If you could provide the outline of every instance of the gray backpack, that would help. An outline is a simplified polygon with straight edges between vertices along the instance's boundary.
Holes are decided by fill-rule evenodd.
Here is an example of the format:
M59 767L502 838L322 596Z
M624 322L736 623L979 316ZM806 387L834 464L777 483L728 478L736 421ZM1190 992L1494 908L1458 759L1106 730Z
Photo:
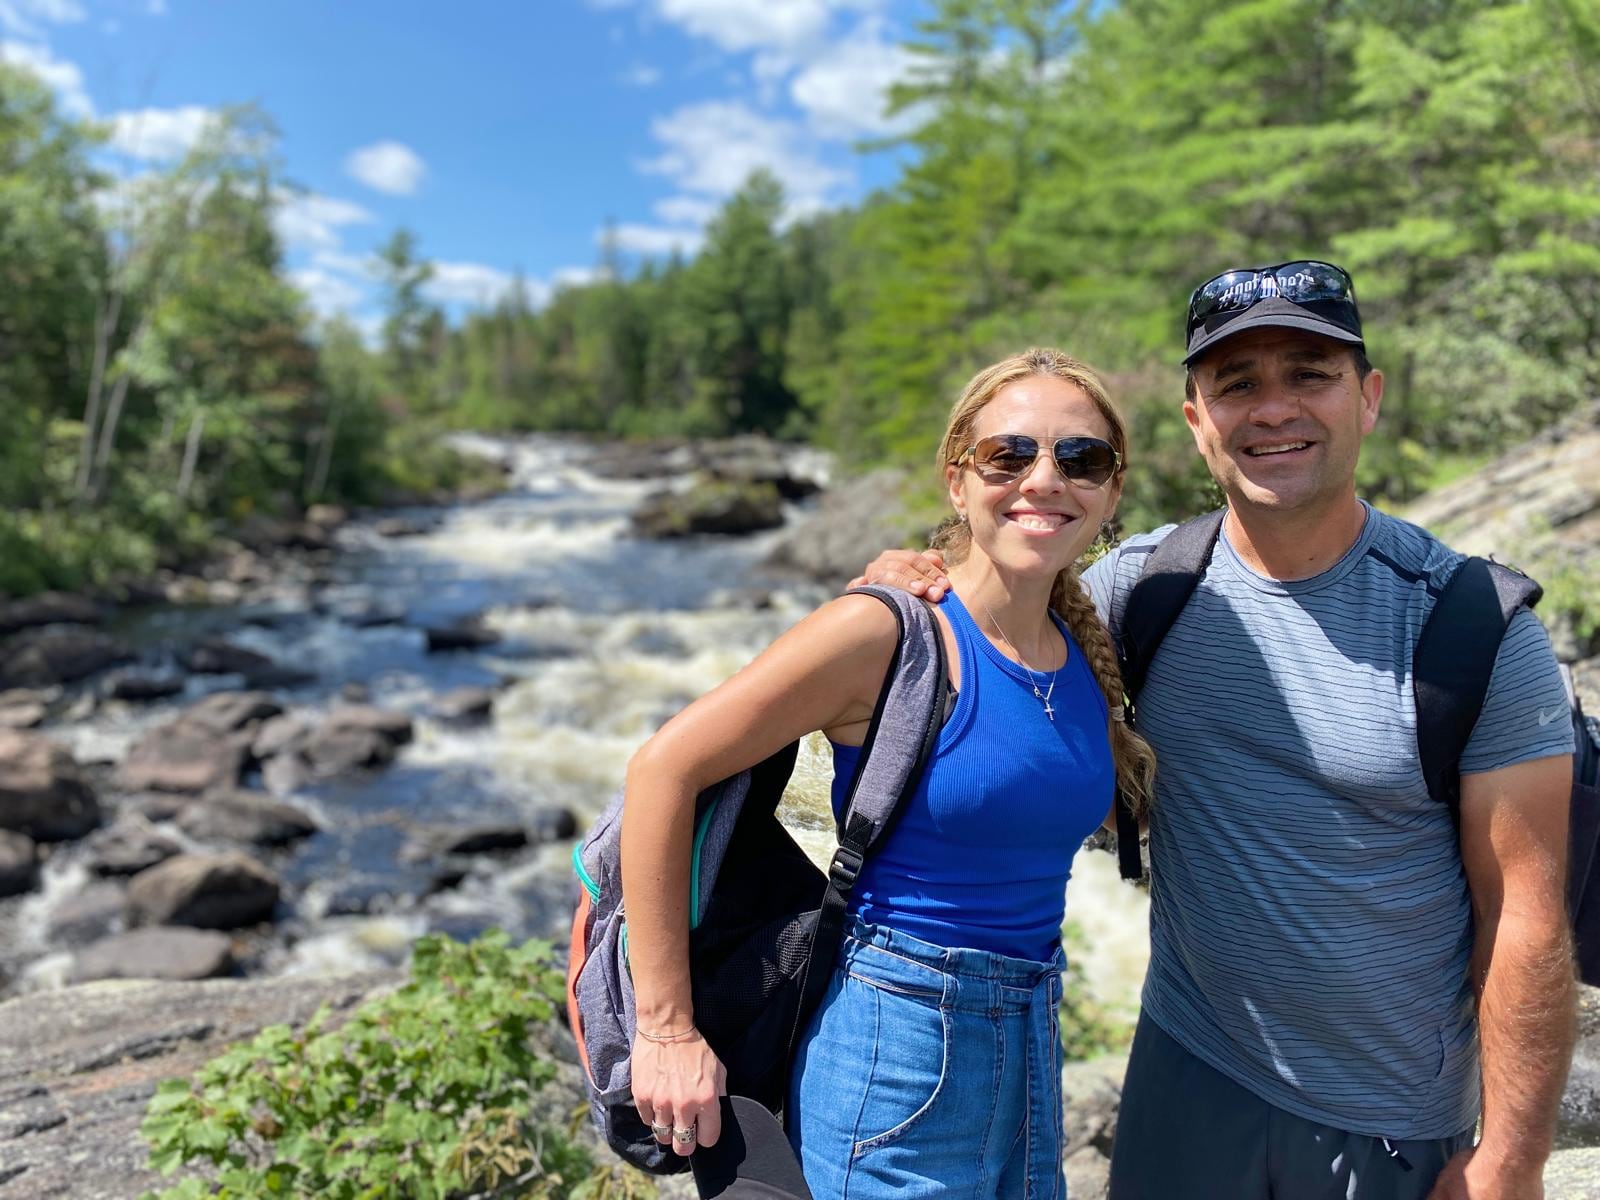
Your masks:
M795 762L799 743L792 743L763 762L707 789L697 797L690 894L690 961L696 1025L725 1066L729 1093L753 1098L775 1113L782 1110L795 1042L823 994L835 963L850 894L867 855L884 840L904 800L914 792L942 724L946 678L942 640L926 603L896 588L864 587L896 615L901 637L876 704L838 834L839 846L824 876L777 821L776 808ZM620 873L621 795L617 796L574 851L573 863L582 886L574 921L568 972L569 1017L585 1069L592 1112L601 1134L624 1159L652 1173L683 1171L688 1161L657 1142L633 1106L630 1058L636 1019Z

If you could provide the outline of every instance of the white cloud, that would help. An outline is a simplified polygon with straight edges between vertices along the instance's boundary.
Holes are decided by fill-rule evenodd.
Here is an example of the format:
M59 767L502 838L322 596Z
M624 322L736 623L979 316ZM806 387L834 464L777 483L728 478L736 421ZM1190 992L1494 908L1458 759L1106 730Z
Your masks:
M62 112L71 118L86 119L92 117L94 109L86 90L81 70L73 63L55 58L47 48L10 41L0 40L0 61L29 70L57 94Z
M180 158L192 148L218 114L212 109L194 105L168 109L150 108L116 114L110 118L112 147L131 157L148 161L162 161Z
M37 38L41 35L41 24L69 24L83 22L87 14L79 0L0 0L0 28L26 37Z
M320 316L327 317L349 312L367 300L367 292L349 279L315 267L296 269L289 273L290 280L306 297L311 306Z
M665 147L664 154L641 165L647 172L666 176L685 192L718 200L736 191L756 169L766 168L781 181L793 208L814 209L826 203L828 192L851 179L847 174L823 163L810 151L804 131L792 122L760 114L740 102L714 101L685 106L652 122L652 132Z
M552 282L555 287L582 287L599 281L607 273L600 268L594 267L568 267L557 270L552 276Z
M656 216L670 225L702 226L708 223L720 208L716 201L705 198L679 195L659 200L652 207Z
M703 231L696 229L673 229L642 224L624 223L612 227L617 247L622 251L651 257L667 255L675 251L687 256L697 252L704 240Z
M293 192L279 191L275 227L284 244L311 247L322 251L337 252L340 240L339 228L349 225L369 223L375 220L372 213L352 202L310 192Z
M807 114L812 128L822 136L843 137L890 133L906 127L908 113L892 119L886 113L888 88L909 72L913 56L901 46L884 39L882 29L878 22L864 22L856 32L826 48L800 70L790 85L791 99Z
M311 255L312 265L331 271L358 277L371 277L374 270L374 261L371 255L356 255L333 249L315 249Z
M397 141L382 141L355 150L346 158L345 169L352 177L378 191L396 195L409 195L415 192L426 172L425 162L409 147Z
M652 87L661 81L663 74L658 68L644 64L635 64L621 75L621 81L626 85L642 88Z
M460 262L434 262L432 278L424 286L424 292L437 303L457 303L482 307L490 306L509 293L517 281L511 273L484 264Z
M679 25L691 34L708 39L724 50L737 52L766 48L797 52L817 42L825 35L834 10L842 6L834 0L656 0L656 7L662 17Z

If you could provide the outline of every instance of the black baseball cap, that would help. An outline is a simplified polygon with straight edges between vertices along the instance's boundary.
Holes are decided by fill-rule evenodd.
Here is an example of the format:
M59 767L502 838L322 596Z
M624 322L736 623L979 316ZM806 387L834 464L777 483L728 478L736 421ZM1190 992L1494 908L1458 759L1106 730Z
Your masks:
M1302 330L1365 348L1353 284L1348 273L1338 266L1317 260L1299 260L1268 267L1231 269L1208 280L1192 292L1186 320L1187 351L1183 363L1187 367L1208 350L1235 334L1262 327L1282 327Z

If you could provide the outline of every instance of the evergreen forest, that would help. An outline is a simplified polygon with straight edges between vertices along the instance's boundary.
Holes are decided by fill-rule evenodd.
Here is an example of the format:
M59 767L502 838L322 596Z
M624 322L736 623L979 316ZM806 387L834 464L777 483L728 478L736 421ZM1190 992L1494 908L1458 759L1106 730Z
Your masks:
M285 193L269 115L241 107L171 169L117 185L96 163L97 127L67 119L43 82L0 64L0 594L101 584L202 549L218 531L256 514L286 515L317 502L379 502L461 486L470 470L443 442L450 429L708 437L751 431L823 444L852 472L888 462L928 466L950 401L975 367L1030 344L1060 345L1099 368L1130 415L1136 440L1124 524L1135 529L1198 510L1210 493L1182 420L1181 327L1190 288L1225 267L1327 257L1353 272L1374 361L1389 377L1382 425L1363 458L1367 495L1400 503L1600 394L1600 0L929 0L911 49L917 67L892 93L904 134L863 152L895 154L899 177L855 208L794 217L775 178L758 172L718 211L694 257L630 262L608 245L593 279L534 306L525 290L454 322L426 299L426 248L398 229L375 260L387 316L372 340L342 321L318 322L288 278L272 218Z

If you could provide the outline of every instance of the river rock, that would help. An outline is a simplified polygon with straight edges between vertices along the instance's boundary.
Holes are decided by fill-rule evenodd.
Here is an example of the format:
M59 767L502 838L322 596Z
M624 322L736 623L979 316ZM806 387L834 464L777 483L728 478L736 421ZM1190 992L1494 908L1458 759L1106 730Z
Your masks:
M207 638L181 652L180 659L190 671L203 674L234 674L247 675L274 664L269 657L220 638Z
M129 912L135 924L174 924L210 929L233 929L270 920L282 888L276 874L241 853L230 853L218 855L183 854L172 858L135 876L128 887Z
M698 482L684 492L658 493L646 499L632 517L633 532L639 536L658 539L704 534L739 535L775 528L783 524L781 497L776 486L769 482L751 483L709 479Z
M395 758L395 743L376 730L355 726L318 728L310 734L297 755L315 776L326 778L353 770L386 766ZM281 755L272 761L274 765L291 756Z
M114 824L93 834L86 843L89 869L99 876L132 876L182 852L182 845L173 836L154 827L146 817L136 812L128 812L119 817Z
M6 700L0 696L0 728L21 729L32 729L42 724L48 713L47 705L36 700ZM4 695L16 695L15 691Z
M62 901L50 912L47 924L50 939L55 945L81 946L105 937L121 928L126 914L126 885L108 880L97 880Z
M433 525L425 520L403 517L385 517L373 522L372 527L374 533L383 538L401 538L421 536L432 531Z
M571 840L576 835L578 828L578 819L571 810L556 806L548 806L540 809L535 813L532 823L532 832L535 839L542 842Z
M816 507L779 536L767 558L769 564L799 571L812 578L837 586L857 575L885 548L923 545L923 532L917 529L900 498L907 484L906 472L883 468L831 488L820 500Z
M103 615L99 606L85 596L56 592L44 592L31 597L0 603L0 634L9 634L23 629L58 624L73 624L92 625L99 624Z
M267 794L242 790L229 790L206 794L183 810L177 820L178 827L191 837L204 841L231 841L266 846L283 846L315 833L318 827L310 815L298 807L278 800Z
M109 698L131 702L146 702L166 698L181 693L185 685L183 677L176 674L158 674L128 671L116 674L107 681L106 692Z
M500 634L483 626L480 620L474 619L446 626L438 625L428 625L423 627L428 653L477 649L500 641Z
M97 941L78 953L71 968L70 982L79 983L110 979L200 980L226 975L233 967L231 940L224 934L198 929L158 927L129 930Z
M117 663L128 661L132 656L121 642L99 631L75 626L62 626L16 634L0 646L0 688L43 686L70 683Z
M502 825L485 825L459 830L439 831L430 839L434 852L446 855L471 855L512 851L526 847L529 841L526 829L520 825L506 824Z
M303 716L285 713L268 718L259 726L252 743L251 752L256 759L264 761L282 753L297 749L311 729Z
M1600 1146L1600 990L1579 984L1578 1033L1560 1109L1560 1132L1564 1141Z
M1123 1077L1126 1071L1127 1057L1122 1055L1066 1064L1062 1072L1063 1126L1063 1159L1069 1194L1076 1200L1102 1200L1107 1195L1111 1148L1116 1129Z
M771 484L784 499L793 500L812 495L821 489L815 479L791 469L790 457L778 444L757 435L745 435L734 438L698 443L697 452L701 465L713 479L744 484Z
M327 714L325 728L332 730L353 729L370 730L397 746L407 744L412 740L414 729L413 719L406 713L359 704L336 707Z
M100 824L101 815L97 797L67 749L38 734L0 728L0 828L22 833L37 841L60 841L82 837Z
M32 889L36 884L38 875L36 846L32 839L22 834L6 830L0 830L0 898L21 894Z
M247 735L229 737L201 726L181 721L149 731L132 746L116 772L117 786L128 791L202 792L237 785L249 756L249 739Z
M467 686L454 689L435 698L432 704L433 713L443 720L465 722L487 719L492 713L496 694L489 688Z
M252 724L283 712L283 705L265 691L230 691L214 693L202 699L184 711L179 720L219 733L226 733L241 730Z
M349 519L349 511L341 505L318 503L308 507L305 513L306 521L325 530L329 530L345 524Z

